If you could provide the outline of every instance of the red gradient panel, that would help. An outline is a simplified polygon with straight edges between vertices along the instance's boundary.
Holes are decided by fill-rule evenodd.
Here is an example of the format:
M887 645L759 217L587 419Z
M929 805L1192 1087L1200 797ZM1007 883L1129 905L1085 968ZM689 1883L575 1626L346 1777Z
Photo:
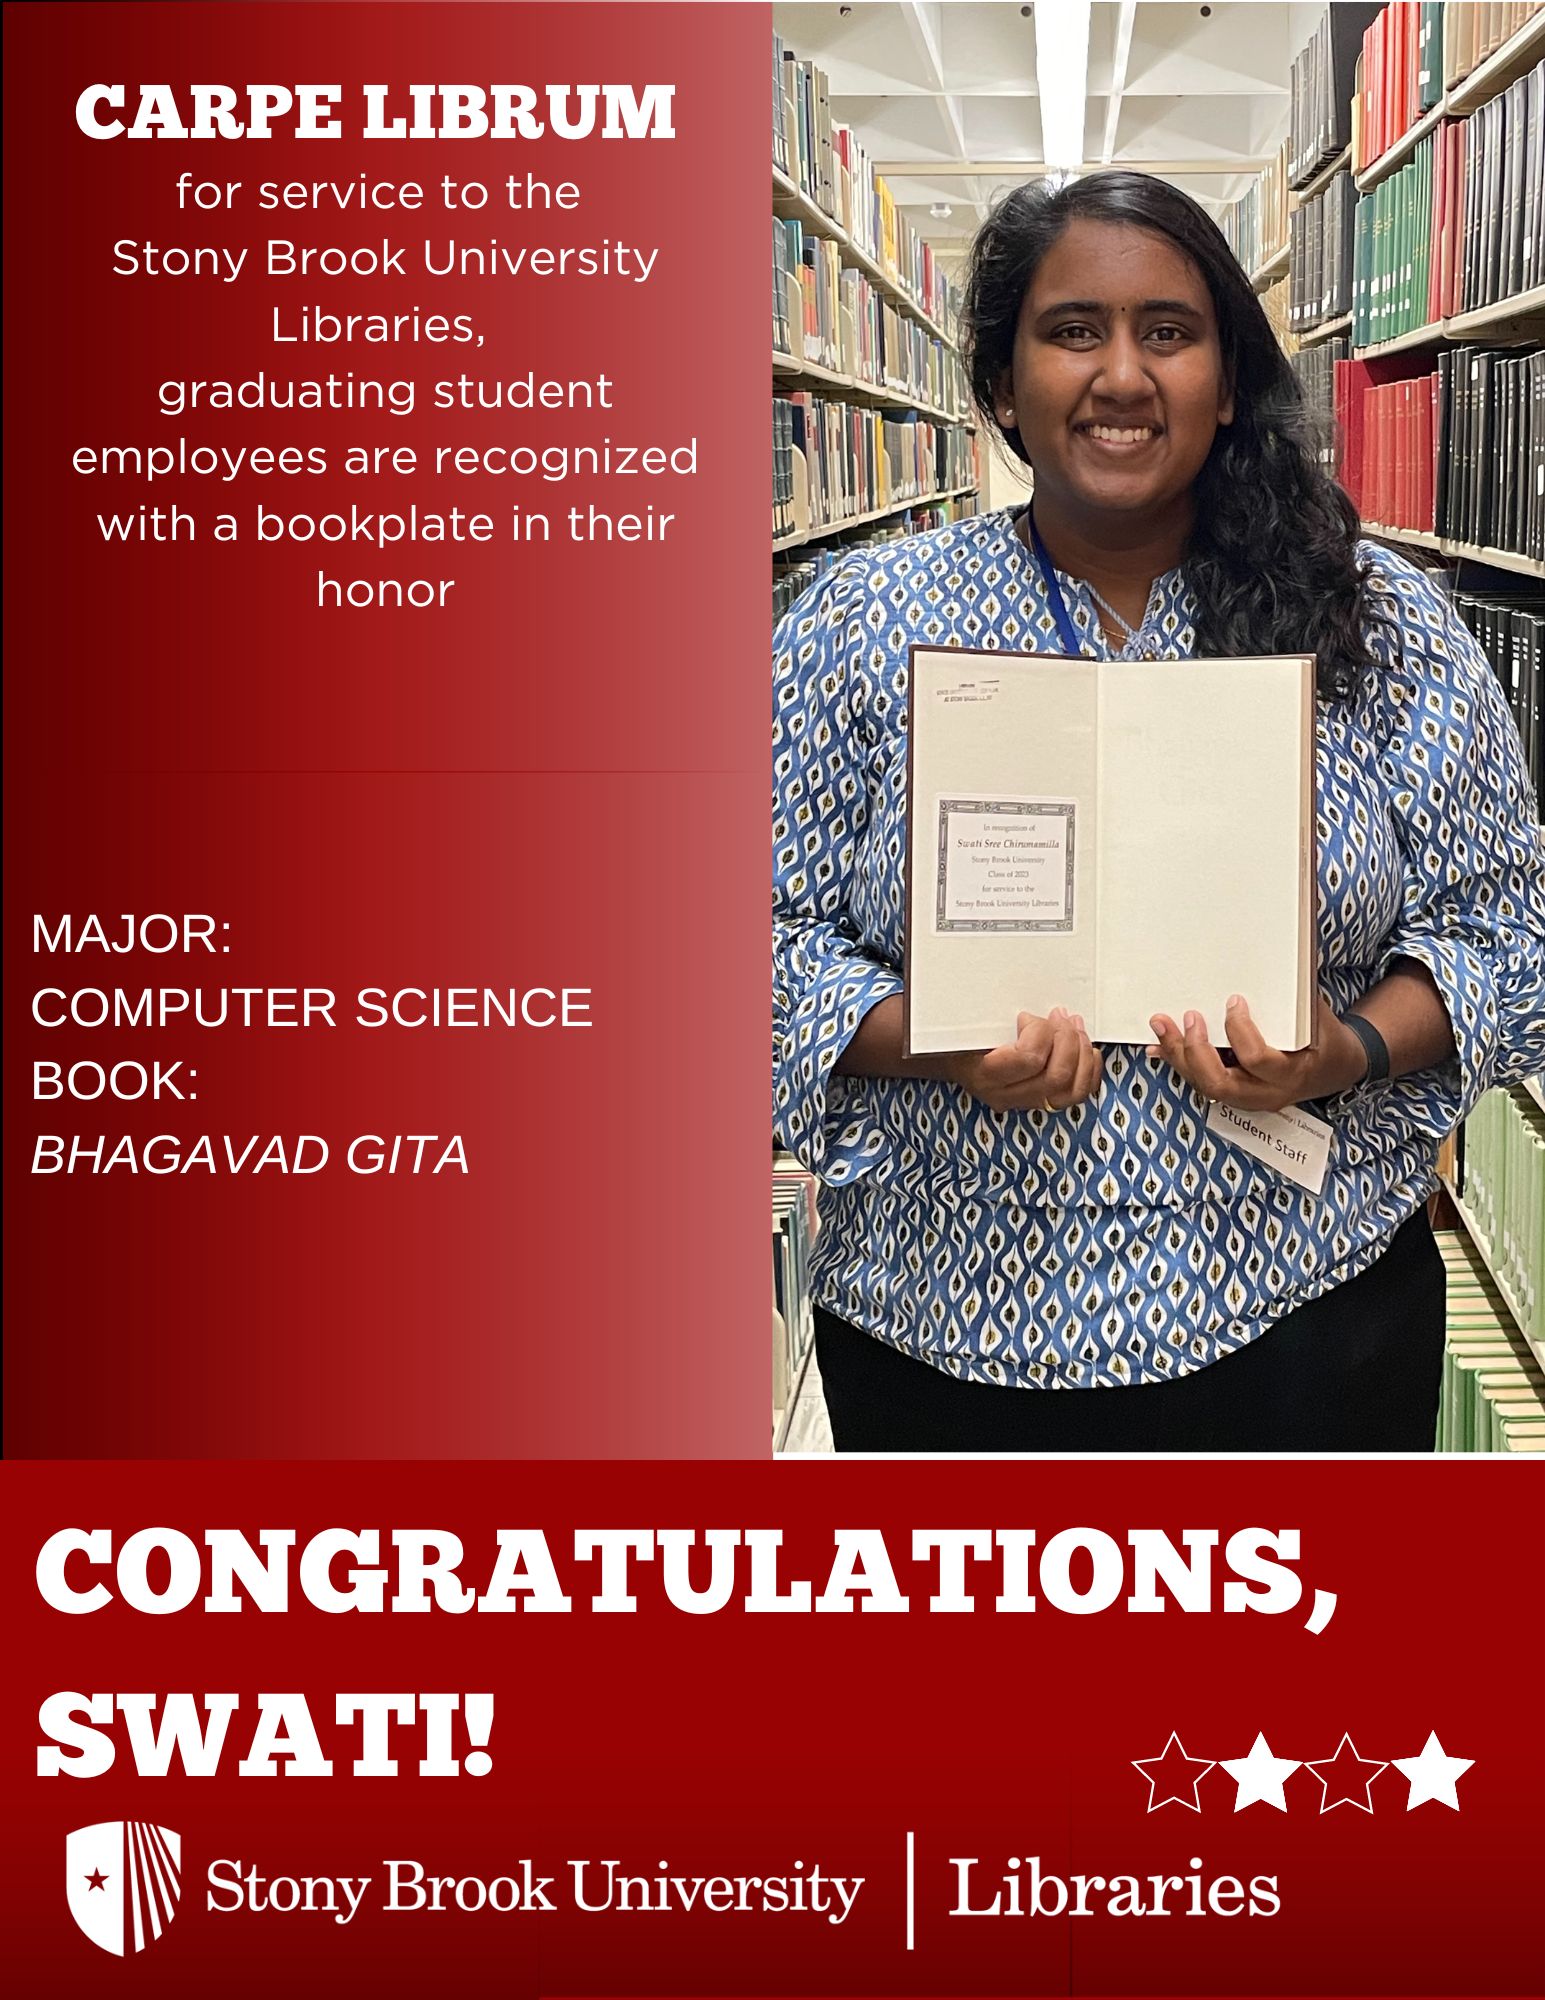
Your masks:
M611 1456L763 1452L767 1409L765 1194L766 87L769 14L756 6L83 6L18 9L7 14L10 197L7 985L8 1449L21 1456ZM693 446L697 477L614 478L169 477L152 485L71 471L78 449L178 442L229 447L348 446ZM675 86L674 140L370 143L357 138L363 83L552 81L590 75ZM651 279L114 277L114 244L245 247L256 270L270 237L305 245L472 245L632 245L659 252ZM346 138L327 142L94 142L75 128L75 98L92 81L338 81ZM43 1030L29 1015L37 987L190 985L335 988L337 1030ZM31 1175L35 1133L325 1137L334 1162L317 1177ZM368 1031L347 1024L357 988L589 986L591 1031ZM158 411L162 382L342 376L417 381L420 413ZM32 914L207 911L229 925L222 957L33 956ZM255 513L405 509L486 511L499 526L489 545L254 546ZM477 179L496 191L481 213L260 213L258 182ZM34 1105L31 1063L160 1059L197 1068L196 1103ZM470 315L484 345L275 344L302 310ZM611 410L439 413L422 408L431 381L611 380ZM462 1134L471 1174L354 1176L341 1163L352 1138ZM316 572L339 578L455 578L443 610L318 610ZM146 501L197 513L196 544L105 544L94 517ZM567 507L675 514L665 540L576 544L560 533ZM231 214L178 211L179 173L245 183ZM579 186L577 209L508 210L504 179ZM550 514L549 546L508 539L513 507ZM238 542L211 539L219 511L239 517Z
M1149 1467L1117 1462L1090 1473L1067 1465L717 1467L707 1508L701 1468L12 1466L5 1583L8 1966L18 1992L266 1995L274 1990L544 1994L1519 1994L1537 1992L1543 1754L1535 1714L1542 1609L1519 1573L1542 1528L1537 1484L1508 1464L1401 1466L1398 1511L1383 1465L1260 1463L1241 1501L1234 1467L1171 1464L1159 1496ZM288 1613L61 1614L40 1603L32 1568L47 1535L62 1527L205 1529L378 1529L409 1523L461 1537L465 1583L485 1587L498 1526L544 1530L573 1614L324 1615L293 1586ZM782 1529L781 1580L826 1584L838 1527L883 1529L910 1612L799 1615L685 1614L665 1600L658 1558L635 1565L636 1614L595 1614L598 1565L572 1559L576 1529L694 1524ZM936 1568L909 1559L914 1527L1036 1528L1038 1555L1059 1528L1219 1532L1210 1613L1057 1612L1037 1571L1034 1614L995 1613L996 1566L966 1564L974 1612L929 1614ZM115 1767L92 1780L34 1775L39 1705L58 1690L230 1692L240 1697L219 1776L136 1777L120 1722ZM62 1881L65 1832L116 1817L148 1819L183 1837L183 1903L167 1937L135 1960L109 1962L71 1927ZM960 1860L976 1857L975 1899L990 1903L993 1876L1034 1855L1044 1875L1272 1878L1277 1914L1188 1914L1190 1886L1171 1891L1171 1917L953 1917ZM353 1777L358 1732L332 1726L337 1692L492 1692L487 1776L419 1777L417 1730L397 1741L398 1777ZM851 1914L574 1910L571 1861L617 1861L627 1874L863 1877ZM554 1912L390 1912L380 1907L390 1859L459 1879L534 1873L556 1879ZM1237 1800L1220 1760L1244 1757L1260 1732L1277 1756L1301 1764L1330 1758L1344 1734L1373 1763L1372 1810L1322 1809L1320 1783L1302 1767L1285 1778L1285 1811ZM1300 1530L1304 1604L1279 1616L1220 1611L1228 1537L1252 1526ZM319 1913L208 1909L208 1868L220 1859L266 1877L369 1876L374 1886L348 1926ZM262 1689L304 1692L334 1777L236 1777ZM1393 1760L1417 1756L1431 1732L1471 1767L1457 1779L1457 1805L1417 1803ZM1171 1731L1207 1771L1187 1806L1157 1807L1131 1760L1157 1758ZM1318 1637L1303 1622L1314 1589L1334 1591L1336 1612ZM915 1839L915 1949L906 1950L906 1834ZM75 1558L74 1588L115 1579Z

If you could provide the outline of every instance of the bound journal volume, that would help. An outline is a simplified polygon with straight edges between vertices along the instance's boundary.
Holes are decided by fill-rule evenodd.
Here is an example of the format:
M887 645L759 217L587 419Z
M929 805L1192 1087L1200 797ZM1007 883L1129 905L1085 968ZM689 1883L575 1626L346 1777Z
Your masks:
M913 647L910 656L908 917L906 951L906 1053L916 1055L988 1048L1014 1040L1019 1011L1044 1014L1057 1005L1082 1015L1095 1041L1149 1043L1151 1016L1199 1010L1220 1044L1227 997L1241 993L1270 1045L1294 1050L1310 1043L1316 985L1314 828L1314 660L1307 656L1234 660L1108 661Z

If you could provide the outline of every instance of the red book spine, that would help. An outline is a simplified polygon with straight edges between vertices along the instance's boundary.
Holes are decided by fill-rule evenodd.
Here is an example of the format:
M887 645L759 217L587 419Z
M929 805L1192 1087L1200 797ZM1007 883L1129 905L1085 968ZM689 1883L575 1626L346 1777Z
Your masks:
M1389 20L1389 41L1385 99L1385 125L1384 142L1387 150L1399 135L1399 103L1403 40L1403 18L1400 0L1394 0L1388 10Z
M1381 496L1381 461L1380 405L1374 388L1370 385L1364 392L1365 452L1365 474L1369 514L1374 521L1379 520L1379 504Z
M1400 383L1392 386L1392 512L1389 518L1392 525L1402 527L1407 525L1408 518L1405 501L1407 455L1405 445L1408 411L1408 401L1405 384Z
M1363 474L1369 502L1369 520L1379 519L1379 397L1372 387L1363 389Z
M1382 485L1380 518L1389 526L1398 526L1397 459L1398 427L1398 388L1394 385L1386 385L1381 392L1382 418L1382 454L1381 473Z
M1389 408L1388 434L1389 438L1387 513L1385 519L1393 526L1401 526L1401 386L1397 383L1389 386L1387 393Z
M1404 10L1400 0L1396 0L1390 8L1390 54L1388 84L1386 95L1386 147L1391 146L1400 135L1401 129L1404 52Z

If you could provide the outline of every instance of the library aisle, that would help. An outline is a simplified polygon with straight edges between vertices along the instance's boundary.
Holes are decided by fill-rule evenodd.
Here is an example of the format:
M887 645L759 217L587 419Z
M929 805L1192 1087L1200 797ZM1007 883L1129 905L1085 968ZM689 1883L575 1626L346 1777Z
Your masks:
M1366 533L1434 572L1494 670L1518 727L1538 816L1545 781L1545 4L1177 5L1104 0L1081 6L856 4L773 6L773 598L775 619L851 545L915 533L1019 498L1027 482L975 429L957 345L960 271L969 241L1001 192L1047 173L1134 168L1180 185L1212 214L1259 296L1322 424L1322 459L1357 505ZM1442 1149L1434 1216L1449 1277L1449 1333L1437 1443L1441 1451L1545 1451L1545 1089L1539 1079L1487 1095ZM819 1211L816 1181L789 1155L774 1156L774 1449L795 1453L831 1449L813 1361L806 1262Z

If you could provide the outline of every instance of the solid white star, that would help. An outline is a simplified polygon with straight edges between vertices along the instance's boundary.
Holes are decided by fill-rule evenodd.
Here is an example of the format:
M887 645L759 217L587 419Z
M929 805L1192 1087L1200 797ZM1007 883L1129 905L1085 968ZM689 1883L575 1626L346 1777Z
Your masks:
M1301 1766L1297 1762L1272 1755L1263 1733L1259 1732L1247 1757L1222 1761L1222 1767L1235 1781L1237 1787L1235 1812L1254 1802L1263 1802L1285 1812L1284 1781Z
M1473 1760L1447 1756L1433 1731L1419 1756L1392 1760L1395 1766L1410 1783L1407 1811L1428 1800L1444 1804L1456 1811L1460 1810L1455 1790L1457 1779L1473 1765Z

